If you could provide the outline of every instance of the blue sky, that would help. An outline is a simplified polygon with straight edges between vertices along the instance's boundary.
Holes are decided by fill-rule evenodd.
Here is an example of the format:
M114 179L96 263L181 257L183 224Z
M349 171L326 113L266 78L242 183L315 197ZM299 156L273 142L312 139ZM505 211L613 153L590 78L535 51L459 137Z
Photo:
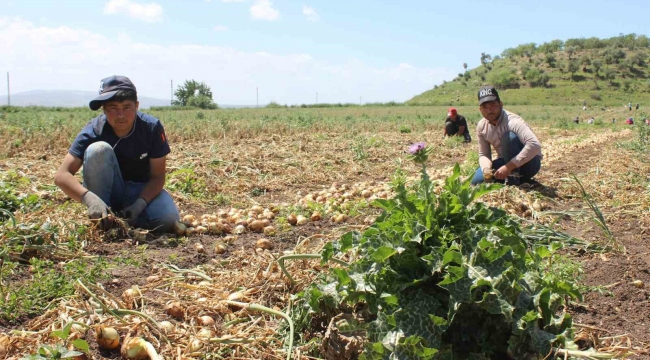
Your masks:
M217 104L255 104L255 87L260 88L260 103L275 101L292 104L314 102L317 91L321 102L346 102L403 101L461 73L464 61L471 67L478 65L481 51L494 55L519 44L577 37L609 37L624 33L647 34L650 5L641 1L608 2L596 0L530 2L520 1L390 1L197 0L179 1L157 0L47 1L25 0L0 0L0 70L12 74L12 92L42 89L96 90L99 79L114 74L130 76L143 96L169 98L169 80L178 84L186 79L204 81L212 88Z

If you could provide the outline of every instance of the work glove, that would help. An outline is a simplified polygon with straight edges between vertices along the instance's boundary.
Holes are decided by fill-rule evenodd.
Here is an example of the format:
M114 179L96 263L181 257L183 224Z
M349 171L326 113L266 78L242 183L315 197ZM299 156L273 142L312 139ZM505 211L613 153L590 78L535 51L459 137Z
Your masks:
M148 205L144 199L140 197L134 203L127 207L123 209L121 213L121 217L126 218L130 225L134 225L140 214Z
M109 209L106 203L99 197L91 191L88 191L82 196L81 201L88 209L88 215L91 220L98 220L98 225L100 229L108 229L112 227L112 222L109 217L108 219Z
M109 211L107 204L99 197L91 191L88 191L82 196L81 201L88 209L88 214L90 219L100 219L105 217L108 215Z

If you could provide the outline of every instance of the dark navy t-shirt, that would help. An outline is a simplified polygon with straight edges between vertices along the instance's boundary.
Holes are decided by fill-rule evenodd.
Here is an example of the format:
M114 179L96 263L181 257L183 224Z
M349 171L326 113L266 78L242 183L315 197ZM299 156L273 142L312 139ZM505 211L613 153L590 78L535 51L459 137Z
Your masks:
M91 120L76 137L69 150L71 155L83 160L86 149L93 143L103 141L112 146L117 158L122 176L125 181L146 182L150 179L150 165L149 160L163 157L170 153L170 148L167 141L163 126L158 119L150 115L138 112L134 126L130 133L121 139L116 135L103 114Z
M466 119L461 115L457 114L457 118L456 121L452 121L450 117L446 117L445 123L450 121L453 125L455 130L453 134L449 134L451 135L455 135L459 130L461 125L465 127L465 129L462 135L463 135L469 132Z

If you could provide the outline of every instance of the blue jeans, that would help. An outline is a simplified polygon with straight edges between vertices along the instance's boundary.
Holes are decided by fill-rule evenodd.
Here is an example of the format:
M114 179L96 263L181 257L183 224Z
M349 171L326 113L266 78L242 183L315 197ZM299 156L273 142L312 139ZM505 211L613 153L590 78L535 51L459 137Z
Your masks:
M501 146L506 148L505 158L498 158L492 161L492 169L495 171L515 157L520 153L524 146L514 132L507 132L501 139ZM512 172L520 174L520 182L527 182L538 173L541 167L541 161L540 156L535 156L534 158L517 169ZM474 175L470 184L475 185L483 182L483 170L479 167ZM504 180L493 179L496 182L504 183Z
M117 158L111 146L105 142L97 142L90 145L85 152L83 162L83 182L85 187L98 196L116 213L135 202L147 183L128 181L123 181ZM172 230L174 225L180 218L179 212L173 200L167 191L162 190L159 195L150 202L137 219L135 226L139 228L154 230L158 232L168 232Z

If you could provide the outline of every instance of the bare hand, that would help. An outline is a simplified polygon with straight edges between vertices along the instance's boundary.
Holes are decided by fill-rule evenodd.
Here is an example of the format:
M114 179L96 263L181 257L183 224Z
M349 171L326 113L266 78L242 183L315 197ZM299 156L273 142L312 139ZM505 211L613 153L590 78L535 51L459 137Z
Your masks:
M504 165L498 169L494 174L495 179L504 180L509 176L511 172L507 167L508 166Z

